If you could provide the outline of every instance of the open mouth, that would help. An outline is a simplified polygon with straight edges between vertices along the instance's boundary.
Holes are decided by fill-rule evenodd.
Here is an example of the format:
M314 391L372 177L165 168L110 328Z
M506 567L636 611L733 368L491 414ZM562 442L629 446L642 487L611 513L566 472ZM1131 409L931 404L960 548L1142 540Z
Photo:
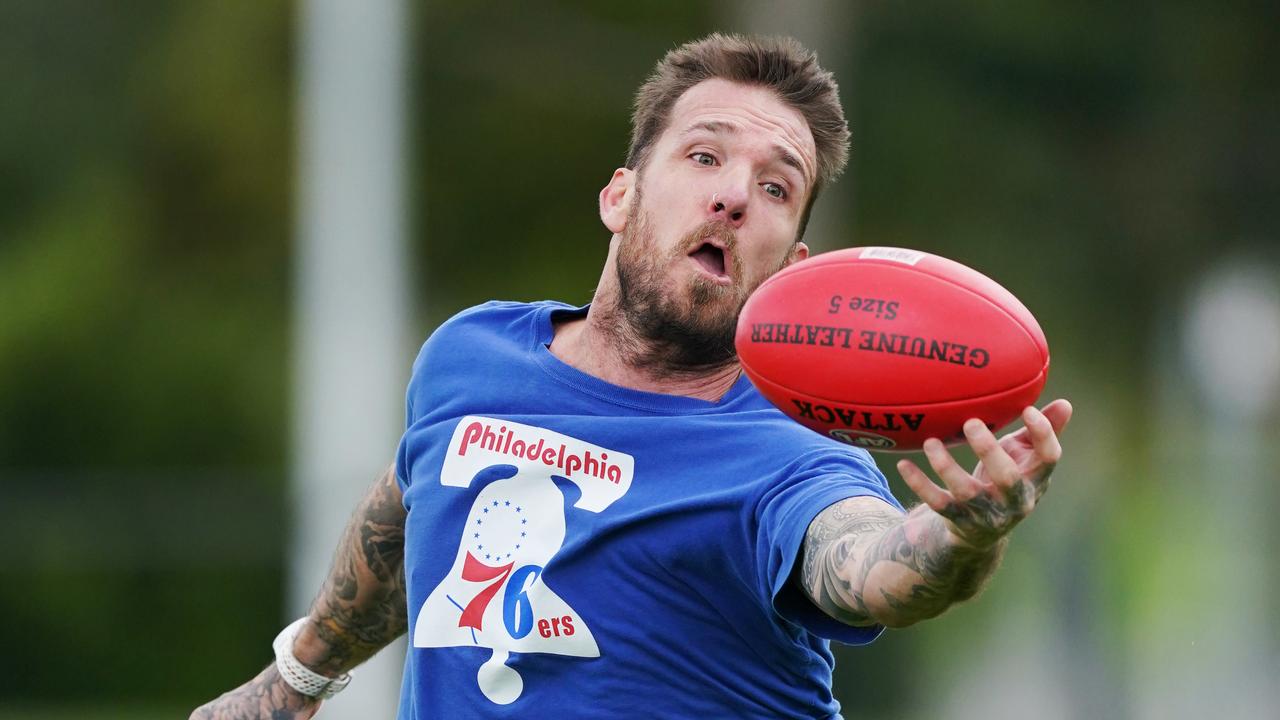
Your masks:
M726 258L723 250L709 243L704 243L688 255L693 259L706 271L718 279L729 280L726 270Z

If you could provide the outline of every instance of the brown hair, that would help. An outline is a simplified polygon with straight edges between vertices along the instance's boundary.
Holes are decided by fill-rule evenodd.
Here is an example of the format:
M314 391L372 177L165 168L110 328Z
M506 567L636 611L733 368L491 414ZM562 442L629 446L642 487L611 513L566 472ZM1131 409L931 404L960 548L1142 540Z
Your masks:
M768 88L804 117L814 138L817 154L818 174L799 228L802 235L813 200L822 186L838 177L847 162L849 147L849 130L839 101L837 85L832 74L819 66L816 55L790 37L754 37L714 33L702 39L687 43L668 52L636 93L632 121L632 137L626 161L627 168L638 170L643 166L654 143L666 128L672 108L685 91L705 80L716 78Z

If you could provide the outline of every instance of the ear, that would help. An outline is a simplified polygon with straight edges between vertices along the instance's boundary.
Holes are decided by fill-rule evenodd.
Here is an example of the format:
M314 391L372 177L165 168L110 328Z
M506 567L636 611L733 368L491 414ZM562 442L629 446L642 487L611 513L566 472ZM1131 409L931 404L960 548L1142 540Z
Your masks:
M602 222L612 233L616 234L620 233L625 229L632 199L636 195L634 191L635 171L625 168L620 168L615 171L608 184L601 191L599 197L599 211Z
M809 248L803 241L797 241L791 250L785 263L784 267L806 259L809 255Z

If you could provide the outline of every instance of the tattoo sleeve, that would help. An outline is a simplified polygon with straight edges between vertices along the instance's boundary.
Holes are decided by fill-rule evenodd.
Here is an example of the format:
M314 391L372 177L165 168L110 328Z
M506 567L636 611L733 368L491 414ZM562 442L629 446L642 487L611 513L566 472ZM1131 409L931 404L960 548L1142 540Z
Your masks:
M812 521L805 537L800 582L804 593L829 616L854 627L878 624L899 628L938 615L953 604L974 597L998 564L1005 544L1003 540L986 550L975 550L956 541L942 517L923 504L905 515L876 498L850 498L829 506Z
M330 573L310 610L311 622L304 626L295 645L295 653L300 661L322 674L336 675L355 667L402 634L407 626L404 566L404 539L406 515L393 464L374 484L358 507L345 530L335 555Z
M404 632L407 625L404 568L404 537L406 516L393 465L372 485L344 531L328 577L294 643L293 653L301 663L322 674L336 676L356 666ZM301 694L285 683L272 662L252 680L194 710L190 720L305 720L312 717L321 705L319 701Z
M197 709L191 714L189 720L257 720L269 718L273 720L299 720L313 717L321 702L296 693L281 679L275 666L271 664L252 680Z

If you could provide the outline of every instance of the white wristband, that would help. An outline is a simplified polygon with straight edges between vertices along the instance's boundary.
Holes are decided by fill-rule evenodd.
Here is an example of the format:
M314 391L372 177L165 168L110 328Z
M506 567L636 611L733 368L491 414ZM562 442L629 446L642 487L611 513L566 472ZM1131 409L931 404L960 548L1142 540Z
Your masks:
M272 644L276 659L276 666L281 676L290 687L304 695L322 700L329 699L345 688L351 680L351 673L345 673L335 678L319 674L304 666L293 654L292 647L297 634L309 618L303 617L290 624L279 633Z

